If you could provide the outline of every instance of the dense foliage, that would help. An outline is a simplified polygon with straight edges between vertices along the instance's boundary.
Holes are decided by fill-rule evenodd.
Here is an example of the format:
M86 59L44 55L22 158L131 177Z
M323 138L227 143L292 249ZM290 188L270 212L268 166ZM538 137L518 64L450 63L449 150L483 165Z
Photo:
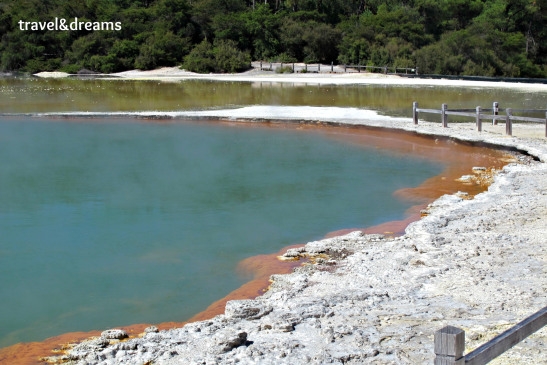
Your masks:
M236 72L249 67L250 59L372 65L380 66L419 67L421 73L523 77L547 77L547 0L258 0L0 0L0 70L40 71L58 69L73 72L83 68L107 73L135 68L144 69L175 65L199 72ZM73 31L20 30L19 21L34 22L50 22L56 17L94 22L121 22L122 30Z

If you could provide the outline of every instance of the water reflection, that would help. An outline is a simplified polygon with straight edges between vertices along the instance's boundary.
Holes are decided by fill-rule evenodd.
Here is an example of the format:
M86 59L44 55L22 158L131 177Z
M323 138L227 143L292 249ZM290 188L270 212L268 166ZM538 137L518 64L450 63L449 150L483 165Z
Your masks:
M0 111L4 113L22 113L76 111L139 111L152 110L165 111L209 109L254 105L293 105L355 107L375 110L386 115L411 117L412 101L418 101L422 108L440 108L441 103L446 103L449 108L473 108L480 105L484 108L490 107L493 101L499 101L500 107L527 108L544 108L545 100L545 93L531 93L521 90L485 88L435 87L431 86L409 87L373 85L315 85L299 83L245 82L232 82L197 80L187 80L166 82L138 80L63 79L16 78L0 78Z

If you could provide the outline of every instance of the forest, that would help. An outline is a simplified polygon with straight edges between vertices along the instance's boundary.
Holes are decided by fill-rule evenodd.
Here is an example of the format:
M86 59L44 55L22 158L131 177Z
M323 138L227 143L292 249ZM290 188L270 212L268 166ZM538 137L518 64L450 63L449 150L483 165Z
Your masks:
M71 73L84 69L105 73L134 69L152 69L163 66L178 66L196 72L237 72L250 68L250 60L346 64L419 68L421 74L495 76L547 78L547 0L146 0L0 0L0 70L30 72L59 70ZM121 30L21 30L19 22L50 22L56 18L92 22L120 22Z

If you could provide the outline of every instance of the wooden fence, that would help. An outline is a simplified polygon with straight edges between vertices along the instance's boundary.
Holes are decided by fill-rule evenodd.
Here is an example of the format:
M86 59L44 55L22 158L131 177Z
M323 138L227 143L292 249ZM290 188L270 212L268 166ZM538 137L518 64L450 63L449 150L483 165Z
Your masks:
M436 355L434 365L482 365L486 364L546 325L547 323L547 307L545 307L534 314L498 336L464 356L463 354L465 347L465 331L455 327L449 326L443 328L435 333L434 338L434 349Z
M446 104L442 104L440 109L427 109L419 108L417 102L413 102L413 118L414 124L418 124L419 113L424 113L441 114L441 120L443 127L448 127L448 115L462 116L467 117L474 117L475 119L477 130L482 132L482 120L492 120L492 124L497 125L499 120L504 121L506 126L506 135L512 135L512 125L513 121L522 121L536 123L545 123L545 135L547 138L547 109L517 109L507 108L505 109L499 108L499 102L494 102L492 109L484 109L478 106L474 109L448 109ZM540 118L520 116L513 115L513 113L541 113L541 112L545 113L545 118ZM505 115L500 115L499 112L505 112Z
M292 68L292 72L296 72L296 68L295 63L271 62L264 62L260 61L260 70L267 70L274 71L274 70L278 64L279 68L288 67ZM300 71L311 72L321 72L321 64L307 64L305 63L303 67L299 65ZM333 62L332 64L325 69L325 65L322 69L327 72L329 67L331 72L334 72L334 66Z
M394 71L388 73L401 74L413 74L418 75L418 68L406 68L400 67L376 66L354 65L337 65L336 67L332 61L330 65L312 64L303 63L303 65L294 63L272 62L268 62L258 61L260 70L269 70L274 71L275 68L279 68L288 67L292 68L292 72L297 72L297 67L299 72L321 72L322 70L325 72L335 72L335 67L338 72L342 72L342 68L344 73L349 72L356 72L360 73L362 69L366 70L379 70L385 74L389 71Z
M366 72L368 69L375 70L380 70L385 74L387 74L389 69L394 71L390 73L395 73L395 74L399 73L396 71L404 71L405 74L412 73L416 75L418 75L418 67L412 68L393 67L383 66L384 67L374 66L352 65L344 65L344 72L347 72L347 69L357 69L359 73L360 71L361 73L361 69L365 69Z

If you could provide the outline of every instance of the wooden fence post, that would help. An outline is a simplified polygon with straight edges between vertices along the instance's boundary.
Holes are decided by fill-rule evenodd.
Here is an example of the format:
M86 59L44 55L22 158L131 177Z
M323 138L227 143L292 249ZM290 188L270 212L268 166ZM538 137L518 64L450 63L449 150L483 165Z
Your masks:
M447 120L447 116L446 112L447 108L447 104L442 104L441 110L442 122L443 127L448 127Z
M305 62L305 70L307 73L308 69L307 64Z
M344 65L344 71L345 73L347 69L347 65Z
M333 61L331 61L331 72L333 72Z
M260 61L260 68L261 72L263 68L262 65L262 61Z
M493 102L493 115L495 116L499 115L499 103L497 102ZM497 125L498 124L497 119L493 119L492 123L493 125Z
M481 108L482 107L478 106L476 108L476 123L477 129L480 133L482 130L481 111Z
M508 135L512 136L512 123L511 119L512 113L512 109L510 108L506 108L506 135Z
M295 71L295 65L296 64L292 63L292 68L293 74Z
M435 332L434 339L434 351L436 355L434 363L436 365L461 365L465 364L465 358L463 354L465 347L465 332L457 327L447 326Z
M415 74L418 75L418 67L416 67L415 70Z
M418 102L413 102L413 121L416 126L418 123L418 110L417 112L418 106ZM546 124L547 126L547 123Z
M385 66L384 67L384 74L387 74L387 69L388 69L387 65Z

